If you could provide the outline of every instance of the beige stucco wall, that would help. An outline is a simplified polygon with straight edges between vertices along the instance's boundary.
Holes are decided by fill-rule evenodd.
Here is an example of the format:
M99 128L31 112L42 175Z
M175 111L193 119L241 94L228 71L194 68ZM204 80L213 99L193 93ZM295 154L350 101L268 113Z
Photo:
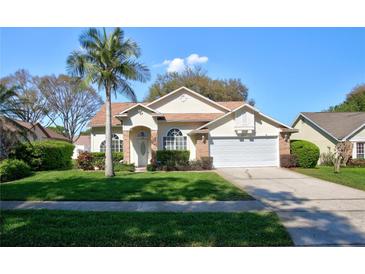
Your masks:
M235 114L231 114L208 126L210 132L210 136L214 137L225 136L238 137L237 133L235 130L236 121L235 123ZM270 121L264 117L256 113L254 114L255 120L255 136L278 136L280 129ZM237 111L244 112L248 112L253 113L253 111L247 107L243 107L242 109Z
M222 108L218 107L214 104L202 99L202 98L184 90L182 90L170 96L157 102L149 106L162 113L219 113L226 112Z
M91 152L99 152L100 150L100 145L105 139L105 127L95 127L91 128ZM112 129L112 133L117 135L122 141L123 139L123 131L121 126L117 127L113 127Z
M336 144L336 141L331 138L324 133L322 133L320 129L317 128L309 122L300 117L293 127L299 130L299 132L297 133L293 133L291 136L291 140L306 140L311 142L315 144L319 147L320 151L320 153L324 153L328 152L328 147L330 147L333 152Z
M191 136L187 135L190 131L195 129L204 124L202 123L174 123L160 122L158 126L158 149L161 150L163 149L163 136L166 136L168 131L173 128L177 128L181 130L182 134L187 137L187 149L190 150L190 159L194 160L196 155L195 144L195 140ZM93 127L91 133L91 152L100 152L100 145L105 139L105 127ZM123 140L123 131L121 127L113 127L113 133L117 134L120 139ZM131 147L131 153L134 154L130 156L135 159L135 150Z
M195 129L204 124L202 123L173 123L161 122L160 124L159 122L158 137L158 150L163 150L163 137L167 135L168 131L173 128L177 128L182 131L183 136L187 136L187 150L190 150L190 160L194 160L196 156L196 152L195 141L191 136L187 135L190 131Z
M134 127L139 126L144 126L149 128L152 130L157 130L157 127L156 118L152 116L150 111L140 106L135 108L128 112L129 117L127 118L122 118L123 122L123 130L129 130Z

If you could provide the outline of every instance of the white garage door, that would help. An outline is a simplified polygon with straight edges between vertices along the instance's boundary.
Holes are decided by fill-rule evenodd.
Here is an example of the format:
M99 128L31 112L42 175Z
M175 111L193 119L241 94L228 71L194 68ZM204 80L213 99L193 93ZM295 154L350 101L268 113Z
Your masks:
M210 154L213 159L213 163L215 167L241 167L278 166L278 141L277 137L266 137L244 138L237 138L233 137L221 138L210 138Z

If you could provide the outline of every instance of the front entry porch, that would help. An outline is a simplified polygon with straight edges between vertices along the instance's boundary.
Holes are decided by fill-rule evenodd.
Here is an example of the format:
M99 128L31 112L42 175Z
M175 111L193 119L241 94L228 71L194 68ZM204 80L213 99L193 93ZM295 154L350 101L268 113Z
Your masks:
M145 167L149 164L153 162L155 158L157 147L157 131L144 126L137 126L132 128L128 131L123 132L124 140L123 144L124 148L124 161L127 163L134 163L138 167Z

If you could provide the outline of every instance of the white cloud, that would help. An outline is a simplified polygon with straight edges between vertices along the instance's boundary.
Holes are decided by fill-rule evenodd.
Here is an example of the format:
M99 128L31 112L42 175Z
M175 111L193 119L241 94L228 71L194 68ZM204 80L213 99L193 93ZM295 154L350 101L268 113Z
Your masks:
M198 56L200 55L194 53L183 59L184 58L175 58L171 60L164 60L162 63L158 64L152 66L156 67L167 66L167 72L182 72L186 67L190 67L196 64L199 64L208 62L208 57L206 56Z
M178 58L174 58L172 61L166 60L162 63L166 65L168 65L167 70L167 72L182 72L185 68L185 64L184 59Z
M208 61L208 57L206 56L200 56L197 54L192 54L186 58L186 61L188 65L192 65L202 63L206 63Z

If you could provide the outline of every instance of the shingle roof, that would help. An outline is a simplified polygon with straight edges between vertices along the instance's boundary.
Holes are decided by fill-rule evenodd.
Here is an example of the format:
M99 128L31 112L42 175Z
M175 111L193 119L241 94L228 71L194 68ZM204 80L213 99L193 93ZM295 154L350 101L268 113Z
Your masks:
M48 138L53 139L68 141L68 139L64 136L61 134L60 134L53 130L48 128L44 128L43 126L43 129L46 133L48 136Z
M138 103L124 102L119 102L117 103L112 103L112 125L114 126L122 123L116 118L114 116ZM101 108L91 120L90 122L90 126L105 126L105 103ZM207 120L201 120L204 121L211 121L214 115L216 119L219 114L213 113L203 114L207 117L202 116L198 118L199 114L189 113L184 114L178 114L181 115L186 115L187 119L193 120L192 115L196 115L197 119L200 121L199 119L209 119ZM216 102L223 106L232 110L244 104L244 101L229 101L225 102ZM175 117L180 119L184 118L183 116ZM145 102L141 104L148 104L148 102ZM174 117L170 116L171 119L174 119Z
M35 126L35 125L28 122L17 120L13 119L13 121L22 126L25 128L29 129L33 129Z
M338 139L342 139L351 133L365 123L365 112L302 112L302 114L320 127L325 130L336 138Z
M233 110L237 108L245 103L244 101L227 101L225 102L216 102L219 104L225 106L225 107L231 109L229 110Z
M112 125L120 125L120 121L116 118L114 116L118 114L122 111L132 106L137 103L125 102L121 102L123 103L117 102L119 103L112 103L111 110L112 108ZM91 126L104 126L105 124L105 113L106 107L104 103L101 108L91 120L90 125Z
M74 144L79 145L83 145L89 147L90 147L91 141L91 136L89 135L80 135L78 139L74 142Z

